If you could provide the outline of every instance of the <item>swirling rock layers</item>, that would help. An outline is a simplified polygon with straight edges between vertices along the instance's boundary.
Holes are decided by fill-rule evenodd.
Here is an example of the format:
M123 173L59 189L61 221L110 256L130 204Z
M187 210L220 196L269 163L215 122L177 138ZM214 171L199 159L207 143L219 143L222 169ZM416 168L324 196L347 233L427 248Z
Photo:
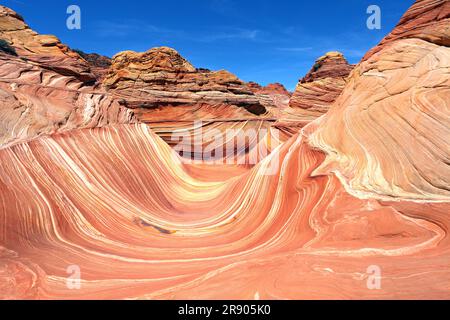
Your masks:
M449 111L450 91L450 48L445 45L450 37L449 1L418 1L406 14L398 26L386 39L374 53L360 63L352 73L344 90L325 116L315 122L310 138L311 145L327 152L327 159L314 173L319 174L335 172L354 193L361 197L371 196L385 198L442 201L450 201L450 115ZM412 32L406 31L413 25ZM413 16L415 23L409 21Z
M331 298L423 298L423 291L430 298L449 298L447 282L450 278L450 271L445 263L450 257L448 234L448 204L421 205L412 203L399 204L357 199L347 194L338 180L333 175L311 178L311 172L323 161L324 155L311 149L302 136L296 136L252 170L233 177L209 181L188 172L178 156L144 124L116 128L83 130L72 133L43 138L0 151L0 221L0 240L4 249L0 253L0 293L3 298L97 298L199 299L206 298L262 299ZM367 268L372 265L380 266L383 275L382 290L369 290ZM67 270L71 265L80 269L81 287L72 291L67 285ZM263 175L277 160L280 164L272 175Z
M85 86L83 82L71 76L65 76L52 70L45 69L29 61L24 61L20 58L8 55L0 52L0 148L17 142L34 138L41 135L81 128L98 127L118 123L129 123L135 121L132 111L120 105L117 101L106 94Z
M216 71L195 68L175 50L167 47L158 47L142 53L126 51L113 56L112 65L103 83L106 91L114 96L121 105L132 111L138 121L149 124L171 146L178 144L174 136L174 132L184 132L192 136L192 141L196 140L195 131L201 120L204 136L212 136L222 135L223 146L217 145L215 149L226 149L226 142L236 138L225 135L230 129L242 135L250 131L259 132L266 129L268 135L283 142L293 135L293 132L271 128L288 103L289 93L281 86L274 85L264 88L252 83L245 83L232 74L224 70ZM266 142L257 141L248 143L244 148L249 153L256 150ZM202 149L208 149L207 145L199 136ZM234 159L236 155L223 156ZM236 154L241 153L236 149ZM274 148L269 148L269 152Z
M403 39L419 39L443 46L450 47L450 40L448 35L449 31L450 2L446 0L417 0L411 8L405 13L396 27L391 33L382 40L380 44L368 52L363 59L363 61L368 59L376 53L382 50L387 44Z
M130 123L134 122L133 112L125 108L103 90L94 86L96 78L91 72L89 64L78 54L59 42L56 37L39 35L28 27L19 15L6 7L0 6L0 37L2 45L0 53L0 148L25 140L32 139L40 135L80 128L96 127L119 123Z

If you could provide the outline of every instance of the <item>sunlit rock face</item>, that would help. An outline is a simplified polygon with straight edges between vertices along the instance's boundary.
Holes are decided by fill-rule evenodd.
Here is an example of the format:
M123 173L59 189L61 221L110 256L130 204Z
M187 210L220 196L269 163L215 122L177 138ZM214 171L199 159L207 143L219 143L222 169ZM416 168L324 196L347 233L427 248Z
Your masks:
M115 57L104 83L91 84L80 77L21 58L8 48L0 52L0 204L0 299L450 299L450 264L449 141L449 48L441 41L448 32L448 19L437 19L448 14L446 1L419 1L404 16L416 21L416 30L422 30L422 22L427 24L427 38L410 36L386 42L352 71L342 92L324 116L306 121L307 127L284 127L270 118L285 109L267 105L265 114L255 115L238 101L252 101L262 104L273 103L270 92L244 83L229 73L198 70L170 48L157 48L142 54L126 52ZM267 129L267 139L255 142L257 147L236 149L236 153L213 162L206 158L190 162L176 152L172 133L186 133L196 147L205 145L197 126L219 138L226 129ZM252 156L261 145L271 151L252 166L238 160ZM226 141L219 139L211 143L221 147ZM18 16L3 8L9 18ZM196 119L204 121L192 126Z
M449 30L450 6L450 2L446 0L417 0L411 8L404 14L399 23L393 31L381 41L381 43L366 54L363 60L367 60L374 54L381 50L390 43L394 42L401 39L420 39L441 46L450 47Z
M315 124L318 128L309 136L312 145L326 152L327 157L324 163L316 170L314 174L336 173L347 186L356 194L363 196L404 199L446 201L450 200L450 169L449 165L450 149L450 119L449 112L450 90L450 48L443 44L448 44L450 34L449 1L418 1L405 15L399 25L351 74L348 84L329 112Z
M342 54L338 52L330 52L317 59L310 71L300 80L294 92L290 98L288 107L281 112L275 125L275 127L287 133L294 134L300 130L305 126L323 115L328 111L330 107L341 93L347 83L347 79L354 66L349 64Z
M331 105L341 93L347 82L347 78L353 68L347 61L341 53L337 52L330 52L316 60L315 64L305 77L300 80L290 100L289 105L292 109L290 113L294 116L305 121L312 121L326 113L329 109Z
M273 83L269 84L266 86L261 86L260 84L253 82L248 82L247 84L253 92L257 93L276 94L290 96L291 94L282 84L278 83Z
M205 127L224 131L230 127L275 130L270 128L277 110L274 100L268 95L253 93L246 84L227 71L212 72L195 68L171 48L155 48L146 54L124 53L116 56L111 67L111 61L105 57L71 50L52 36L42 36L31 30L19 15L6 7L0 7L0 37L1 41L0 60L0 119L2 123L0 130L0 147L6 146L43 135L81 128L101 127L121 123L143 122L152 124L156 132L165 138L172 146L172 132L176 130L195 130L194 121L202 120ZM291 134L284 133L282 138L284 142Z
M103 92L94 90L73 76L66 76L49 69L41 67L30 61L0 52L0 148L16 142L34 138L40 135L79 128L85 128L103 126L115 123L129 123L134 121L133 112L122 106L115 100Z
M43 68L48 69L65 76L72 76L85 83L95 81L94 75L90 72L89 65L77 54L61 43L55 36L49 35L41 35L29 28L20 15L8 8L0 6L0 38L8 44L15 51L16 55L24 58L28 61L38 65Z
M89 64L77 54L64 45L55 36L42 36L31 30L19 15L6 7L0 6L0 38L1 42L0 61L0 148L16 142L33 138L40 135L79 128L83 128L103 126L115 123L128 123L133 122L133 113L122 106L104 92L93 87L96 79L91 72Z
M167 47L161 47L152 49L143 53L128 51L117 54L112 61L112 66L103 84L109 91L123 98L123 104L132 109L141 109L136 114L143 114L144 118L153 116L152 109L166 106L173 107L181 106L205 109L205 113L214 112L214 108L226 105L229 112L221 117L225 118L235 116L245 117L266 115L270 116L264 102L271 103L269 98L256 96L239 78L225 70L217 71L211 71L203 69L196 69L175 50Z

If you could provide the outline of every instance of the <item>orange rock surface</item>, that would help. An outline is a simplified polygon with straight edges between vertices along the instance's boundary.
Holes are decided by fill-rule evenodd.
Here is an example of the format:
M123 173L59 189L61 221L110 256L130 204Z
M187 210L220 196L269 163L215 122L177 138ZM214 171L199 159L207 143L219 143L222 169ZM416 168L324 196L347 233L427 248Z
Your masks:
M62 44L56 36L48 35L41 35L32 30L24 21L22 17L10 9L0 5L0 39L7 42L15 51L18 56L22 57L31 62L45 68L67 76L72 76L84 82L95 81L94 75L90 72L89 65L76 53L70 50L67 46Z
M125 52L117 55L111 63L107 58L71 50L52 36L42 36L31 30L19 15L6 7L0 7L0 39L5 42L5 49L0 52L0 148L43 135L83 128L102 127L117 124L140 122L148 123L171 144L171 132L178 130L195 130L194 121L201 120L206 129L216 129L224 132L228 128L264 128L274 131L279 129L271 129L278 109L273 98L267 94L255 94L237 77L226 71L212 72L195 68L171 48L155 48L144 54ZM292 133L281 133L284 142ZM54 39L52 43L41 39ZM246 149L257 147L258 143Z
M110 129L93 129L41 139L0 151L1 230L2 298L125 298L172 299L233 298L237 299L356 298L423 298L423 291L430 298L449 298L448 283L450 271L446 266L450 254L448 248L449 204L382 203L375 200L361 200L349 195L334 175L311 177L311 173L324 159L323 154L310 148L301 135L295 137L251 171L216 181L206 181L188 173L176 154L144 124ZM382 290L368 290L366 269L371 265L379 265L383 273ZM82 282L79 290L67 290L67 268L72 265L80 266ZM279 156L281 163L275 175L262 175Z
M448 34L449 30L448 21L450 17L450 2L446 0L416 0L413 6L404 14L399 23L393 31L381 41L381 43L367 53L363 60L369 59L372 55L381 50L389 43L402 39L410 39L412 38L424 40L442 46L450 47L450 40Z
M122 52L113 57L111 67L102 84L108 93L114 96L118 103L132 111L137 121L149 124L157 134L172 146L180 144L173 136L173 132L187 132L195 141L196 137L197 122L201 121L202 132L209 137L212 133L223 136L218 141L210 143L203 138L199 137L202 148L226 149L226 142L233 138L226 136L226 130L233 129L238 134L250 130L259 131L266 130L262 141L251 141L235 152L239 154L256 152L270 137L283 143L294 133L273 127L282 110L287 105L289 97L287 91L275 86L257 89L254 84L247 84L226 70L214 71L195 68L174 49L166 47L158 47L142 53L128 51ZM270 147L266 150L269 152L274 148ZM236 159L235 154L231 158Z
M253 82L246 83L249 86L250 90L257 94L266 95L271 97L275 106L281 109L284 109L288 107L290 99L292 95L283 85L279 83L275 83L269 84L265 87ZM278 115L281 113L277 113Z
M30 29L19 15L6 7L0 6L0 38L7 50L0 50L0 148L22 141L46 134L80 128L98 127L116 123L129 123L134 121L133 113L121 105L105 92L94 87L96 79L91 72L89 64L76 53L63 44L54 36L42 36Z
M316 174L335 173L353 193L363 197L394 198L417 200L450 201L450 169L448 160L450 153L450 121L449 112L450 90L450 48L442 44L450 38L449 1L418 1L405 15L399 25L376 50L358 65L352 73L347 86L326 115L315 123L316 129L310 136L311 144L327 153L327 158L315 172ZM407 25L415 28L410 32L405 30ZM435 21L433 17L448 17ZM415 24L411 21L415 16Z
M196 69L175 50L167 47L160 47L141 53L129 51L122 52L113 57L111 68L103 83L107 90L123 98L123 102L128 108L141 109L143 113L151 115L153 108L168 106L172 107L183 106L198 106L202 105L214 107L225 104L230 106L230 109L236 109L242 115L257 116L269 114L262 98L254 94L245 83L232 74L225 70L215 71Z
M300 80L290 100L289 105L292 108L287 111L287 118L299 119L305 122L309 122L316 119L326 113L329 109L331 105L341 93L346 85L348 76L353 68L347 61L341 53L337 52L330 52L316 60L315 64L305 77Z

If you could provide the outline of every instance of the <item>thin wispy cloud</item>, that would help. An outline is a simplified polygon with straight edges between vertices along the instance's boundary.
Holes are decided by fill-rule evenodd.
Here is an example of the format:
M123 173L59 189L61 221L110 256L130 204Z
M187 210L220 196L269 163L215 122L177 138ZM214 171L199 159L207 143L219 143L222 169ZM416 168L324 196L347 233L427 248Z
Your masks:
M278 51L293 52L303 52L310 51L314 49L313 47L284 47L280 48L277 48Z
M134 20L130 20L125 22L120 22L102 21L98 22L96 26L97 34L102 37L126 37L137 34L142 35L149 34L170 35L175 36L173 35L181 36L184 34L183 30L171 29L153 25L142 21Z
M299 34L294 28L288 28L270 31L257 29L223 26L217 26L207 31L201 29L189 32L181 29L173 29L155 25L139 20L129 20L121 22L101 21L97 23L96 28L98 36L108 38L125 38L139 35L140 38L147 35L157 42L169 39L203 43L238 42L257 43L261 44L268 43L272 43L277 52L293 55L306 55L313 60L329 51L341 51L349 60L356 61L362 58L366 52L368 48L364 47L348 47L347 40L351 37L348 35L342 35L332 38L328 37L316 38L316 43L320 43L320 46L283 46L287 44L311 42L311 35L304 33ZM354 39L357 36L352 35Z
M248 40L252 41L257 40L259 35L261 34L261 30L256 30L236 28L231 28L230 30L215 32L197 37L196 40L204 42L210 42L222 40L231 40L235 39Z
M201 31L188 33L185 30L165 28L146 23L142 21L132 20L134 21L128 20L130 21L122 22L101 21L96 24L97 35L101 37L123 37L121 38L137 35L141 36L150 35L154 37L168 37L196 42L211 42L233 40L239 40L256 41L262 33L260 30L252 29L224 27L223 28L217 27L207 32Z

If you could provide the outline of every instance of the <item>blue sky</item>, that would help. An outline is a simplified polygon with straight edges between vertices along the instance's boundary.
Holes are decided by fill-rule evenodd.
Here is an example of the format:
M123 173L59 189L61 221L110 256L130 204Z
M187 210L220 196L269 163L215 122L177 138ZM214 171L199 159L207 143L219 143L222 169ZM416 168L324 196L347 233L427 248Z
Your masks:
M414 0L322 0L318 1L250 0L128 0L124 1L88 0L42 0L38 1L22 0L2 0L1 4L10 7L22 15L30 26L39 33L56 35L70 47L111 56L123 50L145 51L156 46L170 46L177 50L195 66L214 70L227 69L246 81L255 81L265 85L272 82L282 82L288 89L293 90L297 82L311 67L315 59L328 51L341 50L351 63L357 63L368 50L379 42L397 23L402 15L412 4ZM66 8L72 4L80 5L82 15L82 30L67 30L66 25ZM382 14L382 30L370 30L366 27L367 7L372 4L380 6Z

